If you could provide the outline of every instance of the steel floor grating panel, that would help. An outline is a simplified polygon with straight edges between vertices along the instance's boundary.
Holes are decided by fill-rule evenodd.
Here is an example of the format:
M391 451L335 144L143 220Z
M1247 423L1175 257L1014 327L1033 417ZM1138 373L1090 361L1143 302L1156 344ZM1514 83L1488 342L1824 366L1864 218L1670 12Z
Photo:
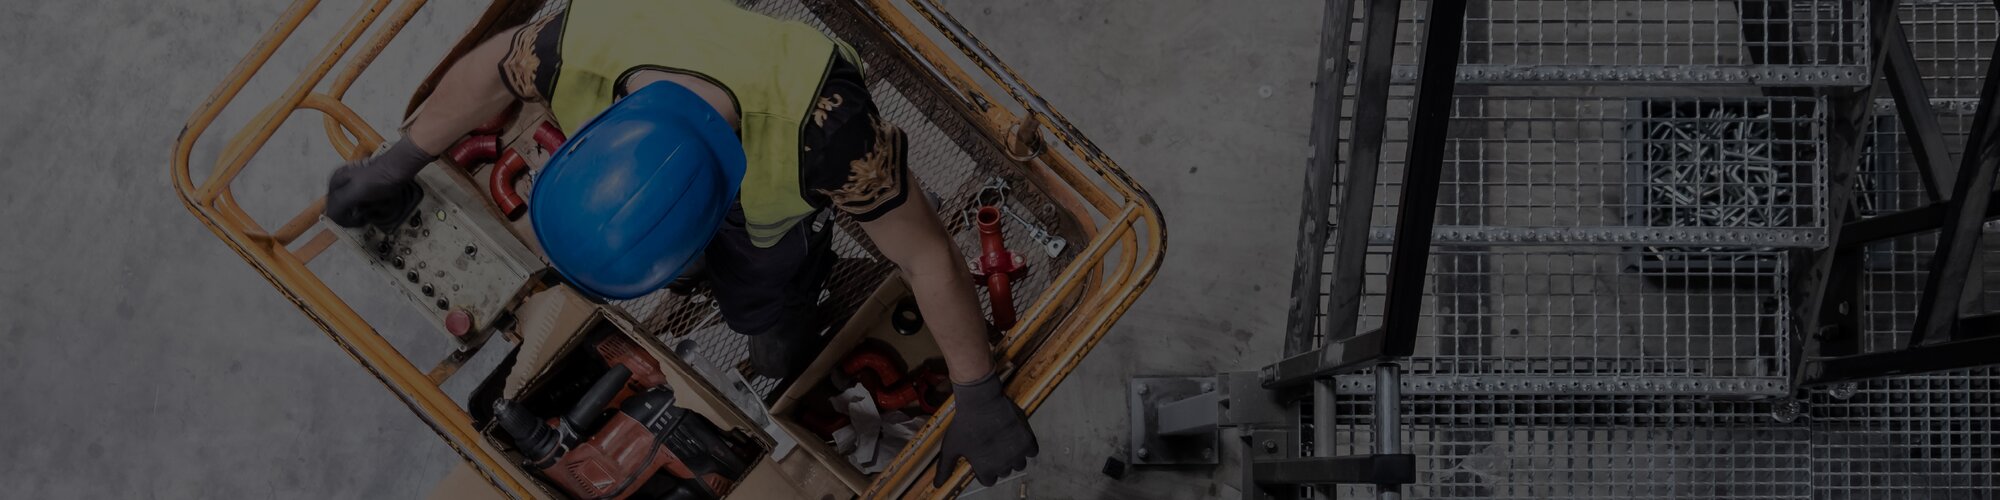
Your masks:
M1646 267L1637 252L1617 247L1563 247L1521 246L1492 248L1449 246L1435 250L1425 294L1416 354L1404 362L1409 379L1486 383L1490 387L1504 387L1508 378L1559 382L1594 380L1613 385L1586 385L1615 393L1697 392L1781 395L1788 324L1787 261L1776 251L1712 252L1727 257L1666 267ZM1386 255L1370 255L1360 332L1378 327L1382 293L1386 292ZM1541 392L1559 388L1523 386L1517 389ZM1636 386L1615 390L1621 381L1627 384L1672 384Z
M1418 482L1404 488L1407 498L1594 498L1598 499L1687 498L1735 499L1809 498L1812 490L1811 434L1804 422L1782 423L1772 421L1764 404L1653 396L1603 397L1545 396L1413 396L1403 399L1403 448L1418 457ZM1336 455L1369 453L1373 441L1371 397L1342 397L1336 405ZM1342 487L1343 498L1362 498L1373 494L1373 486Z
M1657 1L1653 0L1484 0L1469 3L1458 78L1460 82L1502 84L1741 84L1858 86L1866 83L1865 62L1861 58L1868 41L1868 11L1854 3L1835 0L1790 1L1740 0ZM1397 81L1415 81L1418 37L1427 2L1404 3L1395 70Z
M1532 244L1538 243L1775 246L1814 246L1824 241L1822 196L1825 143L1822 108L1816 99L1743 97L1699 98L1465 96L1457 99L1446 154L1434 240L1443 243ZM1390 115L1375 196L1371 242L1388 243L1391 231L1384 223L1394 220L1408 143L1409 99L1390 100Z

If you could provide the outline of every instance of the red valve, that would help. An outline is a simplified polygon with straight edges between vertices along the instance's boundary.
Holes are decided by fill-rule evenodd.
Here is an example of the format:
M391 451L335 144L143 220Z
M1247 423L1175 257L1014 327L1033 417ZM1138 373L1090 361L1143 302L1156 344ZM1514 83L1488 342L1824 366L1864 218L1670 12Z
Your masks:
M1012 278L1025 270L1023 259L1007 249L1001 225L1002 214L999 207L987 205L978 208L975 217L982 249L977 276L987 286L993 326L1001 330L1013 328L1016 320L1011 285Z

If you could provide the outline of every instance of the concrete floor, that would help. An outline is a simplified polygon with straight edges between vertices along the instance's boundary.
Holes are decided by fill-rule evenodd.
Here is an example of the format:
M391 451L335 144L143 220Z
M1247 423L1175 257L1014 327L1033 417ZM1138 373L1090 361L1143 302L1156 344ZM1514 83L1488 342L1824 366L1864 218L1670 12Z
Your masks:
M13 158L0 166L1 275L12 281L0 298L0 451L0 484L20 498L418 498L447 471L452 455L423 425L182 208L165 175L169 151L186 118L286 4L274 1L158 2L81 0L58 2L10 2L0 7L0 65L16 68L0 78L16 98L0 101L0 148ZM1134 374L1201 374L1254 367L1274 359L1280 344L1306 139L1319 3L1290 0L1244 9L1195 0L1101 2L951 0L955 13L1151 191L1164 210L1171 237L1166 262L1152 288L1035 417L1044 453L1020 481L1034 498L1208 498L1233 490L1213 469L1136 472L1121 482L1096 474L1105 457L1125 453L1123 383ZM349 99L377 126L393 123L409 90L484 3L468 0L438 0L410 24L411 39L400 42L359 83ZM256 160L265 169L238 182L238 195L252 213L289 214L316 193L336 158L319 141L317 120L296 120ZM415 357L443 349L402 304L387 298L354 304ZM273 62L273 74L292 74L345 17L329 4ZM254 80L241 102L267 102L289 79ZM368 285L374 277L332 269L335 289ZM255 111L232 107L216 130L230 130ZM213 161L220 139L196 147L196 165Z

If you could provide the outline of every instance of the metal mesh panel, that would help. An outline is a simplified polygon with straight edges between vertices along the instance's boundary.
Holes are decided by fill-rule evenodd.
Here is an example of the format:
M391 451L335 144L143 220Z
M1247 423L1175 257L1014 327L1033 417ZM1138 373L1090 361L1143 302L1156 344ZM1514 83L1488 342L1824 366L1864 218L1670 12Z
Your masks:
M1822 200L1825 141L1821 106L1813 99L1759 98L1586 98L1468 97L1459 99L1453 115L1434 239L1441 242L1536 243L1810 246L1824 241ZM1409 100L1391 100L1388 130L1373 217L1377 224L1394 221L1408 139ZM1386 242L1392 232L1387 225L1371 229L1371 241Z
M1785 386L1789 297L1786 280L1788 261L1775 251L1712 252L1711 259L1670 267L1641 266L1628 251L1614 247L1551 247L1531 246L1488 248L1453 246L1435 250L1428 275L1415 355L1403 362L1409 379L1443 385L1442 389L1524 392L1579 391L1594 393L1702 393L1781 394ZM1371 254L1361 331L1379 327L1382 294L1386 292L1386 254Z
M1461 81L1485 83L1538 83L1557 82L1824 85L1861 85L1866 83L1867 13L1863 3L1834 0L1789 1L1741 0L1676 1L1638 0L1486 0L1469 4L1459 76ZM1418 28L1426 7L1424 2L1408 2L1401 17L1408 20L1399 32L1401 47L1396 74L1401 81L1414 80Z
M1059 252L1049 252L1028 224L1054 236L1080 242L1080 231L1075 220L1061 210L962 116L944 103L951 102L926 75L912 69L871 33L846 10L819 0L740 0L739 4L777 18L806 22L855 46L867 62L871 92L884 119L905 130L909 140L909 166L921 184L910 196L932 196L962 255L978 255L977 231L962 214L976 206L975 196L985 187L999 183L1006 185L1006 243L1028 264L1029 272L1012 284L1016 307L1025 308L1051 283L1053 277L1075 257L1077 244ZM746 338L728 331L706 290L687 297L664 290L616 304L658 337L693 336L699 354L713 363L739 369L759 394L769 394L779 382L750 373ZM831 272L821 302L831 329L871 293L896 269L878 254L855 221L835 217L833 251L840 259ZM559 0L544 6L544 15L564 7L567 3ZM991 310L981 292L982 310Z
M2000 441L1992 429L2000 428L2000 399L1994 396L2000 385L1991 369L1974 370L1863 382L1846 401L1822 395L1814 399L1811 421L1813 470L1817 488L1835 498L1990 498L2000 490Z
M1993 41L2000 36L2000 23L1996 23L1995 8L1988 2L1960 1L1906 2L1899 14L1925 82L1928 95L1933 98L1977 98L1987 61L1993 49Z
M1418 456L1418 483L1403 487L1408 498L1583 498L1606 499L1645 498L1806 498L1812 487L1806 426L1772 422L1763 404L1657 397L1485 396L1413 396L1405 399L1402 411L1402 440L1405 450ZM1369 454L1374 437L1370 399L1343 396L1335 406L1335 452L1340 455ZM1343 486L1342 498L1371 498L1372 486Z

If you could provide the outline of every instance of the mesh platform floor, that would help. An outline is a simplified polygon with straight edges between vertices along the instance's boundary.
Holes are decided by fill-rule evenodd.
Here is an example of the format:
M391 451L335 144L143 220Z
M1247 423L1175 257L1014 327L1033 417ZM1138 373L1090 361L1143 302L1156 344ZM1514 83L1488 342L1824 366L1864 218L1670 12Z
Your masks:
M1716 233L1677 231L1698 240L1671 241L1647 231L1646 200L1629 153L1654 142L1632 131L1656 88L1580 86L1561 89L1462 85L1449 140L1416 356L1404 361L1402 443L1418 457L1419 480L1403 489L1407 498L2000 498L1999 369L1990 368L1890 378L1812 392L1799 419L1774 419L1775 397L1785 395L1790 299L1787 248L1816 247L1819 241L1723 242ZM1460 81L1471 83L1603 83L1607 76L1657 63L1699 64L1700 71L1655 74L1653 82L1722 74L1780 58L1841 71L1854 63L1847 56L1758 43L1744 25L1776 26L1741 16L1754 2L1490 1L1472 2ZM2000 24L1988 2L1908 2L1900 12L1956 158ZM1900 346L1915 314L1935 233L1880 242L1869 249L1864 269L1866 352ZM1928 203L1886 100L1864 157L1856 202L1865 214L1878 214ZM1361 332L1379 326L1388 237L1407 134L1408 88L1397 87L1375 202ZM1372 373L1339 377L1333 447L1337 455L1372 453ZM1967 288L1964 314L2000 312L2000 225L1989 224L1974 271L1984 280ZM1804 28L1820 40L1859 47L1867 19L1834 8ZM1800 191L1794 229L1818 231L1828 208L1813 201L1824 184L1809 176L1793 178ZM1396 63L1414 64L1420 3L1405 6ZM1695 99L1748 107L1787 103L1751 90ZM1512 70L1478 75L1477 71L1539 64L1585 70L1564 78ZM1732 120L1822 121L1812 113L1742 113ZM1724 257L1673 263L1673 248ZM1824 170L1822 155L1790 158L1814 173ZM1372 498L1374 487L1341 487L1342 498ZM1783 133L1809 149L1826 145L1815 135ZM1791 2L1795 23L1804 11L1826 2Z

